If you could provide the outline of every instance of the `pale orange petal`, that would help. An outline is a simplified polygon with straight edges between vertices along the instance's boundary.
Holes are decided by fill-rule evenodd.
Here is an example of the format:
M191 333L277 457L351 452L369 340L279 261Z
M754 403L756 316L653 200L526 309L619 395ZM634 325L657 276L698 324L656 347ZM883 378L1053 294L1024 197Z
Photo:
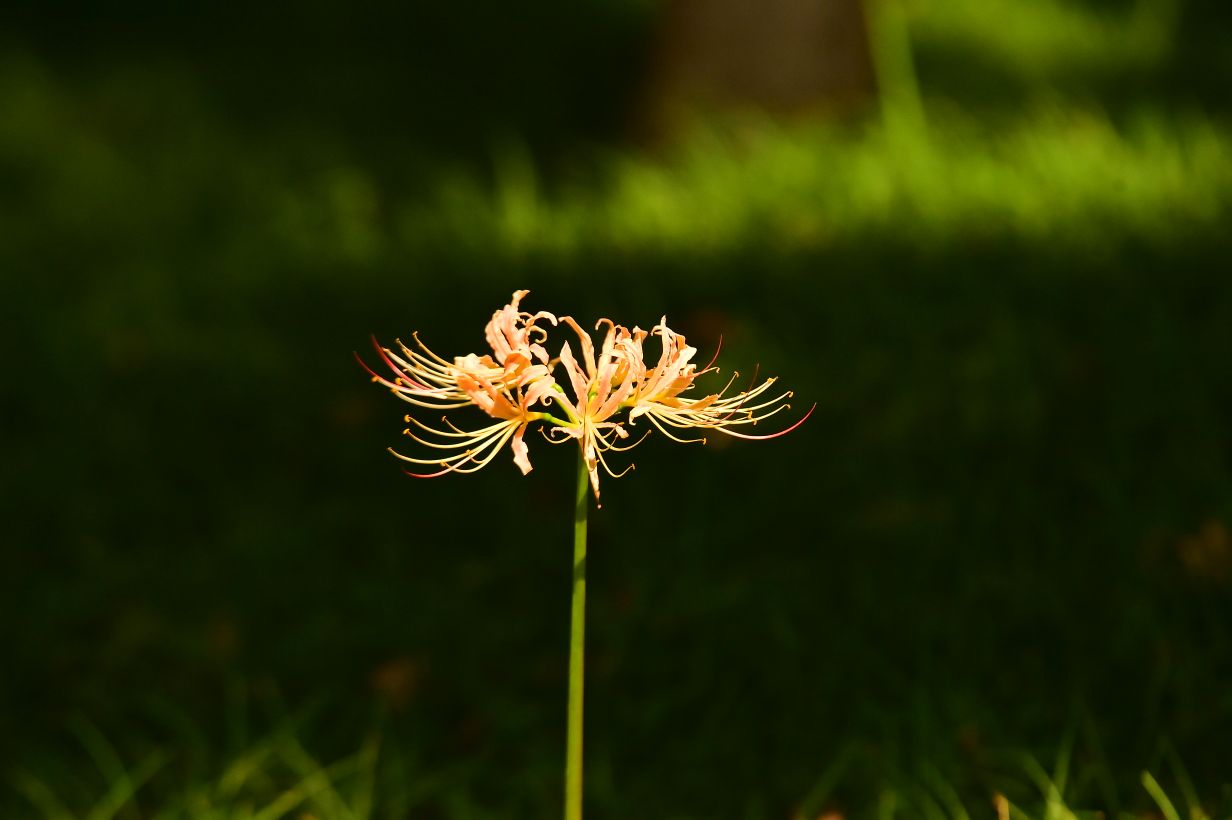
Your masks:
M524 441L524 434L528 425L524 422L516 431L511 441L511 449L514 455L514 463L521 471L523 475L527 474L533 469L528 457L528 447Z
M584 411L588 399L589 381L587 374L583 372L572 353L569 343L565 342L562 348L560 360L568 375L576 398L579 411Z

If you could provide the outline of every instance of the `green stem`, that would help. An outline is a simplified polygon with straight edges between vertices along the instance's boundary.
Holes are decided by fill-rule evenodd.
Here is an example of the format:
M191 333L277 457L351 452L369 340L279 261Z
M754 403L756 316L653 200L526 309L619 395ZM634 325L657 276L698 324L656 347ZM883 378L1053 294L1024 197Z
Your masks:
M576 502L574 518L574 555L567 716L567 734L565 780L565 820L582 820L582 779L583 697L585 625L587 515L589 504L589 476L584 454L580 452L576 492Z

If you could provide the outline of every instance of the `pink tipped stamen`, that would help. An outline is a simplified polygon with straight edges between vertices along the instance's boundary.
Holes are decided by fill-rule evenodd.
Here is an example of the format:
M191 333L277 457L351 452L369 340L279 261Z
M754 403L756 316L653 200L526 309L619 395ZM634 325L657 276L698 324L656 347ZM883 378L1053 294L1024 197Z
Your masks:
M718 431L733 437L751 440L765 440L777 438L793 431L802 425L809 418L816 407L815 403L800 419L790 426L783 430L771 434L761 435L753 435L734 432L723 427L716 427Z
M353 355L359 365L372 377L374 381L392 389L396 389L399 387L371 369L357 352L353 351Z
M419 474L403 468L403 473L408 476L416 478L425 479L439 477L453 471L452 468L447 468L435 473L425 474Z
M711 359L707 364L699 373L709 371L717 359L722 348L723 338L722 334L720 334L715 352Z
M380 344L374 335L371 338L373 345L382 361L394 372L398 374L398 379L407 387L418 390L431 390L432 388L427 385L421 384L409 378L404 370L391 360L387 352Z

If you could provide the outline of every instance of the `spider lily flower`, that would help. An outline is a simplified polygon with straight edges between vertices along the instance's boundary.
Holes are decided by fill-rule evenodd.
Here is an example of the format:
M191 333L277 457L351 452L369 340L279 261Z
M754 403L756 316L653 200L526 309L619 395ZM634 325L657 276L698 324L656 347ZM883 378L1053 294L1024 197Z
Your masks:
M662 317L660 323L652 328L651 334L661 337L662 350L658 363L653 369L643 370L638 388L634 396L630 416L632 420L649 411L658 404L675 401L675 397L691 386L695 378L714 369L708 366L699 372L691 361L697 349L686 344L685 337L672 331L666 324L666 317ZM640 334L639 347L647 334L635 327L635 333Z
M469 393L469 389L461 384L462 379L472 379L504 386L522 386L550 377L551 361L542 343L546 340L547 331L536 323L543 318L554 326L558 321L554 315L546 311L531 313L518 310L519 303L530 291L520 290L513 293L510 304L495 312L485 328L485 336L494 354L479 356L472 354L454 359L454 368L459 374L459 388Z
M378 355L394 374L392 380L375 372L356 355L358 361L376 382L388 387L402 400L424 407L442 409L464 406L472 400L474 383L498 386L522 386L550 376L550 360L542 344L546 337L546 330L536 324L542 318L556 325L556 317L547 312L531 313L518 310L519 303L530 291L515 291L509 304L495 312L485 328L485 336L494 354L457 356L452 363L433 352L413 333L416 350L396 340L398 351L383 347L373 337L373 343Z
M405 421L415 426L403 432L424 447L445 452L439 458L412 458L395 452L395 456L410 463L442 466L442 471L429 474L409 473L418 477L429 477L450 472L472 472L488 464L505 443L510 441L515 463L524 474L532 469L523 437L528 424L544 415L530 410L554 385L548 354L542 345L547 332L535 323L543 318L555 326L557 319L547 311L531 314L517 309L528 290L515 291L510 304L495 312L484 330L493 354L461 356L451 362L434 353L413 333L416 350L397 340L398 351L383 347L373 338L377 354L394 374L392 380L373 371L356 355L357 359L376 382L390 389L400 400L429 409L453 409L473 404L498 422L468 433L444 419L447 431L428 426L407 414Z
M681 443L700 441L705 444L706 439L681 439L666 428L712 430L734 437L748 439L768 439L778 437L794 430L811 415L813 408L792 425L778 432L762 435L739 432L732 428L755 424L791 407L784 401L794 396L790 390L768 398L767 394L777 379L773 377L750 389L733 395L725 395L739 374L735 373L721 392L694 399L682 397L681 393L690 388L697 377L717 370L712 362L699 371L691 361L697 350L686 344L685 337L668 328L665 316L651 331L662 340L662 353L656 367L646 373L631 403L629 417L630 423L643 415L665 436Z
M490 385L476 382L473 388L475 394L485 400L482 407L487 414L499 421L472 431L461 430L443 417L442 422L448 429L442 429L425 424L409 414L403 418L410 426L402 432L419 444L440 454L431 458L417 458L399 453L391 448L390 452L400 460L417 465L429 465L441 467L439 471L431 473L406 472L414 477L429 478L452 472L471 473L483 468L510 442L514 462L524 475L532 470L524 435L530 423L544 418L548 414L530 411L531 405L542 398L542 394L553 386L543 381L527 387L497 390Z
M549 365L549 356L542 344L546 339L547 331L535 323L540 319L545 319L555 326L558 321L554 315L546 311L541 311L534 314L518 310L521 299L528 294L528 290L514 291L510 304L495 312L485 328L485 336L495 355L497 361L507 374L518 373L533 366L535 359L543 366Z
M629 437L622 422L611 421L612 416L624 407L636 389L643 367L639 341L625 328L607 319L600 319L595 329L608 326L598 357L592 339L570 316L560 319L577 333L583 361L579 364L567 341L562 348L560 362L568 375L575 399L571 404L562 398L560 402L568 418L566 422L557 421L556 426L546 434L551 442L558 443L568 438L577 439L587 465L593 493L599 498L599 465L612 477L624 475L633 465L618 473L613 471L604 458L603 453L610 450L621 451L629 449L641 441L623 446L616 442Z
M636 327L630 330L605 318L594 326L605 333L597 351L592 337L572 317L522 311L519 304L529 291L518 290L506 306L494 312L484 331L492 354L457 356L452 362L432 352L413 334L415 348L397 342L397 351L372 341L382 362L392 371L392 378L378 374L359 361L377 382L411 405L440 411L474 405L495 422L467 432L442 417L444 427L428 425L407 414L405 435L430 451L422 457L393 454L407 463L440 467L437 472L409 474L420 477L473 472L491 463L507 442L523 475L532 469L524 436L530 424L542 421L544 436L552 443L577 440L595 498L599 499L599 467L613 477L624 475L633 465L615 473L603 454L630 449L650 434L630 443L628 427L644 416L654 429L676 442L706 442L706 438L685 438L684 429L712 430L741 439L770 439L799 428L813 410L782 431L757 436L744 430L789 408L790 391L773 395L774 377L744 391L728 395L737 373L719 392L693 399L684 395L700 376L717 371L712 362L699 369L692 360L698 351L667 326L665 316L648 332ZM578 356L566 340L557 359L550 358L546 348L547 330L539 323L568 325L577 336ZM644 343L652 335L660 338L662 352L653 368L646 365ZM557 365L563 367L573 398L553 375Z

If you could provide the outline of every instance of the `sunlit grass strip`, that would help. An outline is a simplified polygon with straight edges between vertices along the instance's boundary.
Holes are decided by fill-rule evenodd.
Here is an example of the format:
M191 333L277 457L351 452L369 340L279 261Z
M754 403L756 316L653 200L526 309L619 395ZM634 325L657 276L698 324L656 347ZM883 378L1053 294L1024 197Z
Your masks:
M528 183L526 174L499 175L492 189L463 174L442 182L438 199L404 210L402 240L410 246L502 256L588 257L596 253L658 252L718 255L771 244L779 253L850 245L890 233L896 242L926 246L985 241L1031 242L1059 248L1131 241L1184 241L1196 232L1219 233L1232 211L1232 135L1226 127L1199 117L1177 119L1146 113L1119 127L1098 112L1052 107L994 129L955 115L930 112L929 130L888 132L875 124L851 133L806 124L792 129L767 122L732 132L717 129L695 133L666 158L648 159L630 153L608 156L592 185L554 190L541 182ZM514 197L505 189L515 184L528 186Z
M1136 0L1127 4L1088 4L1048 0L947 0L928 4L912 16L911 27L918 43L939 52L972 51L983 55L1010 73L1038 80L1061 78L1063 74L1085 71L1109 73L1120 70L1149 68L1165 60L1175 40L1180 3L1176 0Z

